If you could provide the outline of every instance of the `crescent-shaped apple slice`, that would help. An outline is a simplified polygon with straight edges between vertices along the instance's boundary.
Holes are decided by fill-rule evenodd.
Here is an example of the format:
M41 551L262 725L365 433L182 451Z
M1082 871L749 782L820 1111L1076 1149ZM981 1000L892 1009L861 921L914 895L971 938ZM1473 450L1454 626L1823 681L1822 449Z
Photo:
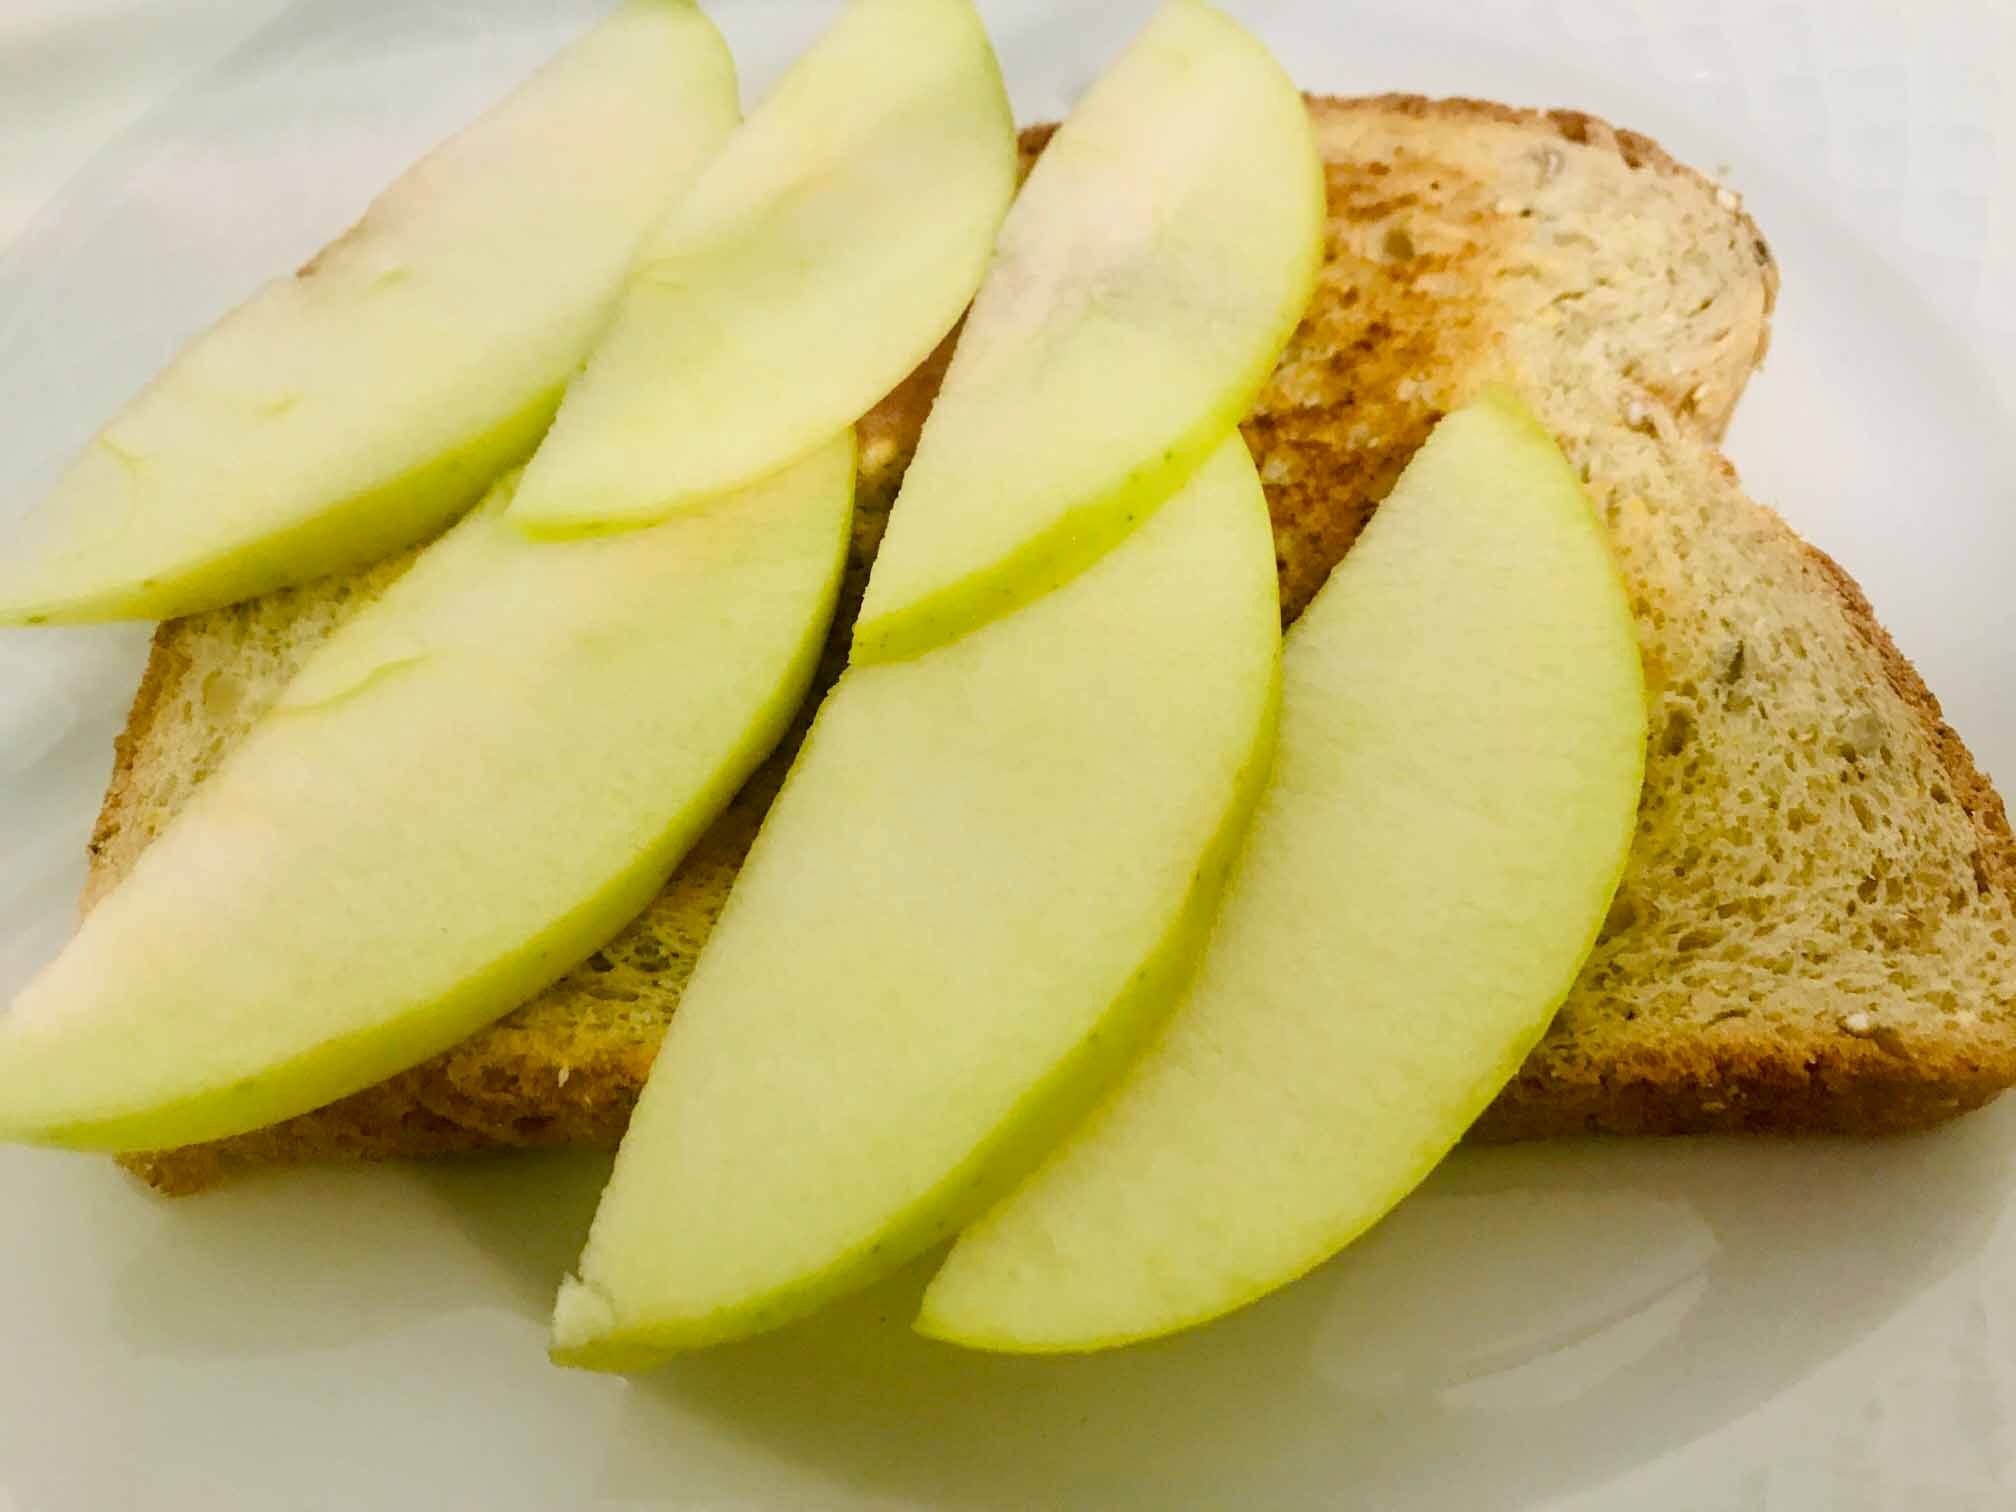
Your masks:
M1510 396L1492 395L1444 419L1287 639L1278 753L1197 979L1161 1036L1094 1113L1021 1189L962 1236L925 1296L919 1329L944 1340L1011 1352L1086 1350L1169 1333L1227 1312L1308 1271L1369 1227L1425 1177L1515 1071L1565 995L1598 935L1632 837L1647 729L1633 617L1600 523L1556 444Z
M511 1009L587 956L636 915L781 734L802 698L830 623L851 514L855 448L847 432L775 478L648 530L572 542L529 542L503 518L510 484L426 551L383 597L336 631L48 967L0 1015L0 1138L97 1149L155 1148L223 1137L306 1111L421 1061Z
M1320 258L1325 186L1304 100L1276 60L1243 28L1199 0L1172 0L1082 100L1048 143L1014 205L904 482L855 631L853 658L860 663L913 655L1042 596L1120 542L1208 455L1248 408L1309 301Z
M649 243L608 331L568 395L511 508L512 521L536 535L570 534L646 523L779 468L855 420L932 351L973 296L1016 184L1016 142L1007 97L987 36L969 0L854 0L734 135Z
M560 1294L552 1343L559 1362L608 1369L640 1368L669 1353L773 1327L883 1274L956 1230L1058 1137L1168 1007L1193 961L1267 757L1280 635L1271 535L1255 468L1236 434L1177 497L1096 566L1032 606L914 660L849 669L822 708L691 977L627 1134L577 1273Z
M270 284L197 338L96 436L0 553L0 625L182 616L378 559L437 532L536 446L622 288L643 239L730 133L738 116L733 62L722 39L691 0L631 0L502 103L409 169L374 202L360 222L293 276Z

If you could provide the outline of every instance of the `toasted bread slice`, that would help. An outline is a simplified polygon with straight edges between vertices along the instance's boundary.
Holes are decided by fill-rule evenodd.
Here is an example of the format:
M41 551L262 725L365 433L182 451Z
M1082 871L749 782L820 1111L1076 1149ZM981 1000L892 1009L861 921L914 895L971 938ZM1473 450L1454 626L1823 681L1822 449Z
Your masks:
M1326 578L1439 414L1496 377L1518 383L1579 465L1611 529L1639 619L1654 730L1635 852L1603 939L1548 1036L1474 1132L1491 1139L1590 1131L1893 1130L1927 1124L1983 1102L2016 1078L2016 855L2001 804L1846 574L1743 493L1714 444L1765 345L1777 276L1768 249L1733 197L1640 138L1584 116L1394 96L1311 103L1330 181L1327 263L1313 307L1246 426L1274 511L1285 615L1292 618ZM613 1145L789 753L787 742L633 926L532 1003L434 1061L318 1112L220 1144L128 1158L129 1166L163 1191L193 1191L240 1164L553 1144ZM161 627L92 845L90 901L109 889L330 628L396 576L406 560ZM848 588L826 671L836 674L851 612L942 364L941 352L864 421L860 501Z

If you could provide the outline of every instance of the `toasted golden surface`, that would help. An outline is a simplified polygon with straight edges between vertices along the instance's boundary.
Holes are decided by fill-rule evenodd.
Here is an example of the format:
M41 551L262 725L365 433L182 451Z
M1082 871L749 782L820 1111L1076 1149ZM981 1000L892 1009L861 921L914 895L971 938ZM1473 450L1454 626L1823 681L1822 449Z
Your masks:
M1765 345L1777 270L1734 198L1641 139L1584 116L1394 96L1312 102L1330 188L1327 260L1317 298L1244 429L1267 484L1287 617L1313 595L1439 415L1494 377L1518 383L1586 476L1634 594L1655 730L1633 861L1604 939L1546 1039L1475 1132L1498 1139L1583 1131L1898 1129L1974 1107L2016 1078L2016 855L1999 802L1846 575L1744 494L1713 445ZM761 772L639 921L538 999L435 1061L332 1107L220 1145L130 1158L128 1165L165 1191L196 1190L237 1164L618 1140L680 991L789 756L785 749ZM399 571L399 563L161 627L96 834L91 897L110 887L322 635ZM826 675L833 676L870 559L942 366L942 351L865 420L854 552Z

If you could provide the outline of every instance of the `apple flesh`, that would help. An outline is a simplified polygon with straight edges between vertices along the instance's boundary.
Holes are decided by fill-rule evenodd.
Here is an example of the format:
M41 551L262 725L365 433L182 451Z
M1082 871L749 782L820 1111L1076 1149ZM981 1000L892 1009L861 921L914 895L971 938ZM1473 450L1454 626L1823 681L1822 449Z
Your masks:
M1223 1314L1306 1272L1373 1224L1425 1176L1514 1072L1564 996L1592 946L1625 861L1642 771L1646 716L1632 618L1600 526L1555 444L1511 398L1499 394L1444 419L1287 641L1278 754L1197 979L1161 1037L1036 1175L962 1237L925 1295L918 1328L937 1338L1007 1352L1087 1350L1168 1333Z
M855 0L734 135L648 244L608 331L562 405L552 432L529 467L512 508L512 520L535 535L565 534L642 524L776 469L860 416L936 347L973 295L1016 182L1016 139L1006 93L984 30L968 0Z
M1075 109L1044 150L1002 228L999 244L904 482L854 636L857 663L911 656L1036 599L1113 547L1213 449L1249 406L1309 300L1319 262L1325 190L1304 101L1273 57L1237 24L1196 0L1172 0Z
M622 286L642 239L732 129L738 114L733 62L718 34L690 0L632 0L498 106L410 169L371 206L364 218L293 277L272 283L197 339L98 435L58 481L0 563L0 624L176 616L220 605L387 555L438 530L536 445Z
M181 1144L230 1135L303 1112L415 1064L511 1009L597 948L638 912L777 739L803 696L829 624L847 537L854 474L851 432L774 479L656 528L606 540L531 544L502 518L509 485L433 547L379 600L334 634L57 957L0 1018L0 1138L111 1150Z
M552 1353L563 1364L635 1370L674 1352L774 1327L891 1270L952 1232L1021 1174L1082 1110L1172 1000L1196 952L1268 753L1280 637L1271 534L1254 467L1236 435L1133 537L1067 586L1017 614L912 661L850 669L823 707L688 985L623 1145L577 1273L559 1295Z

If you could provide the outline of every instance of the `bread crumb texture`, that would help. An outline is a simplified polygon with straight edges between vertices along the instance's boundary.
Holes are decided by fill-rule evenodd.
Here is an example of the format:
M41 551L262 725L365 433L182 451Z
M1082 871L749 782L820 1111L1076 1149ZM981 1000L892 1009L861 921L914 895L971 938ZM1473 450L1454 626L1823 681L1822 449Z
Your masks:
M1608 527L1637 615L1651 707L1647 779L1629 868L1596 951L1543 1042L1472 1133L1493 1140L1588 1132L1900 1130L1947 1118L2016 1081L2016 855L2001 804L1846 574L1745 494L1714 445L1765 345L1778 274L1766 244L1733 197L1644 139L1579 114L1389 96L1311 102L1329 179L1326 263L1314 303L1245 427L1273 512L1285 618L1293 620L1342 556L1436 420L1488 382L1511 379L1559 437ZM128 1158L127 1165L164 1191L192 1191L247 1163L617 1141L682 988L797 740L796 730L684 864L644 917L537 999L434 1061L321 1111L231 1141ZM402 571L411 557L162 627L93 844L90 901L103 894L279 691L307 651ZM854 550L822 679L836 677L867 569L947 353L942 349L864 421Z

